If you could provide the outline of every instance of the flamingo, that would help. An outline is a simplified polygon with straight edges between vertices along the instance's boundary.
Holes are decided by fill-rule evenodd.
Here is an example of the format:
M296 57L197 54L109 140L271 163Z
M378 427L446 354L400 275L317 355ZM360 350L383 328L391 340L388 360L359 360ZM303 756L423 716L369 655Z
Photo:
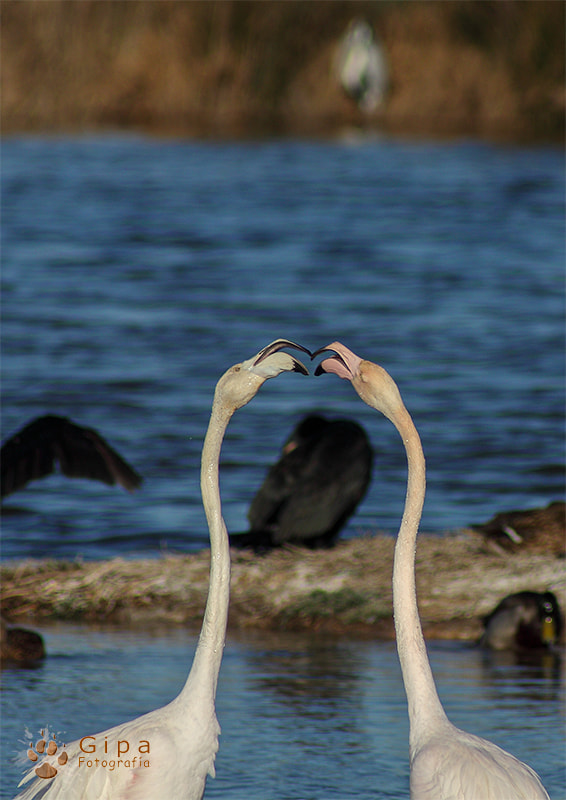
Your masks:
M227 531L222 515L219 487L219 458L225 430L233 413L251 400L265 381L285 371L308 372L302 363L287 353L279 352L282 348L291 347L310 353L302 347L283 338L273 342L251 358L228 369L217 383L210 420L203 447L201 467L201 492L210 533L211 547L210 583L201 632L189 675L179 695L166 706L97 734L86 736L69 744L57 755L58 746L54 739L47 744L43 738L37 751L43 755L22 779L20 786L39 775L15 800L72 800L154 800L161 797L167 800L199 800L204 792L207 775L214 777L214 764L220 730L215 713L215 695L225 640L229 600L230 558ZM104 759L108 764L112 758L116 767L112 771L100 764ZM30 759L37 754L30 747Z
M24 487L28 482L45 477L55 471L55 466L57 462L66 477L98 480L109 485L119 484L129 491L137 489L143 480L104 439L96 430L78 425L67 418L55 415L46 415L34 419L12 436L1 447L1 496L4 497Z
M382 413L394 424L403 441L408 459L408 478L405 505L395 549L393 573L393 602L397 647L408 704L410 727L409 747L410 755L410 791L412 800L541 800L550 800L536 773L527 765L489 741L458 729L449 720L441 704L428 658L417 606L415 575L415 558L416 542L425 494L425 461L419 435L403 402L396 383L381 366L361 358L338 341L316 351L313 357L323 352L332 351L333 355L323 360L314 373L332 373L350 381L360 397L366 404Z
M262 485L254 497L248 513L251 529L248 533L230 535L230 545L237 547L253 547L257 549L276 547L289 543L315 548L332 546L340 531L363 497L370 481L373 455L367 435L361 426L349 419L327 419L318 414L308 414L294 429L284 445L281 458L270 468Z

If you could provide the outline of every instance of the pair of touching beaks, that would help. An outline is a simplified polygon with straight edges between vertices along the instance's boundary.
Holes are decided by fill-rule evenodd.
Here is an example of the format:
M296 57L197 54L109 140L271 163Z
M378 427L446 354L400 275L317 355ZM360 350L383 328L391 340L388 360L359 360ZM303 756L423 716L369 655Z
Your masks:
M316 368L314 374L319 375L329 371L330 362L334 367L331 371L345 378L351 376L361 359L340 342L336 341L313 352L301 345L286 339L277 339L261 350L253 360L253 366L256 366L269 356L285 348L295 349L305 353L313 360L323 353L333 353L328 359L324 359ZM308 376L309 372L302 362L293 357L295 364L294 370Z

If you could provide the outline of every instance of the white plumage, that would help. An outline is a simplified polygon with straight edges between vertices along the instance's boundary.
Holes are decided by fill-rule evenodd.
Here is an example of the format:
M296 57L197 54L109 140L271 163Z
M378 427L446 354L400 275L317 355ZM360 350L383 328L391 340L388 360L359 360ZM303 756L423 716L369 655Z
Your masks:
M200 800L204 792L207 775L214 776L214 763L220 730L215 711L215 695L225 640L229 599L230 559L227 531L221 513L218 469L223 436L232 414L252 399L265 381L285 371L308 372L301 363L287 353L279 352L285 346L309 351L282 338L269 345L252 358L230 368L220 379L216 387L210 421L202 451L201 488L211 538L211 561L209 590L201 632L190 673L180 694L168 705L102 732L91 734L87 729L85 736L52 755L42 755L20 782L20 787L32 779L32 783L19 794L16 800L41 799L49 800ZM51 778L36 777L36 771L45 764L52 766L58 772ZM119 756L131 766L115 764L114 770L108 769L110 758L117 762ZM59 764L62 752L67 753L67 763ZM106 767L94 764L96 758L107 763Z
M388 70L382 47L378 44L368 23L363 20L354 20L349 26L340 44L336 61L336 66L341 83L344 89L358 104L361 109L366 112L374 112L383 101L389 84Z
M315 372L331 372L350 381L361 399L371 407L381 412L394 424L402 438L408 459L408 480L405 507L395 549L393 576L393 599L397 646L408 703L410 727L410 784L412 800L550 800L537 774L529 767L491 742L458 729L448 719L438 696L427 654L418 612L415 581L415 558L416 542L425 494L425 462L419 435L403 402L395 382L383 368L356 355L341 343L335 342L319 351L331 350L336 354L324 360Z

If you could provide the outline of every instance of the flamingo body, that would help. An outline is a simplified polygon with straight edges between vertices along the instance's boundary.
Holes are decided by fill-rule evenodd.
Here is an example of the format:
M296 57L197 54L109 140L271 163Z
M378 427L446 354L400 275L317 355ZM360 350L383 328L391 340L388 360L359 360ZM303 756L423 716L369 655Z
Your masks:
M408 476L405 506L395 548L393 575L393 600L397 647L408 704L410 726L409 743L411 799L416 800L549 800L541 781L531 768L491 742L458 729L449 721L440 701L428 657L417 606L415 578L415 560L416 542L425 494L425 462L419 435L392 378L382 367L359 357L338 341L316 352L333 351L334 355L322 361L315 373L330 372L350 381L362 400L385 415L396 427L404 443L408 462Z
M287 353L279 352L285 346L306 349L282 339L270 344L254 357L232 367L220 378L216 387L210 420L202 451L201 478L202 497L210 533L211 559L209 591L200 636L189 675L179 695L167 705L105 731L84 737L65 746L67 762L60 765L61 752L43 757L22 779L20 786L32 781L15 800L157 800L201 800L208 775L214 776L214 763L220 730L215 711L215 695L225 641L229 599L230 563L228 537L221 509L218 472L221 446L225 431L233 413L251 400L265 381L285 371L308 373L303 365ZM130 765L118 765L113 770L95 765L95 758L118 761L119 756ZM45 763L57 771L50 779L35 776ZM120 742L128 744L127 756ZM140 757L134 763L133 754Z
M412 754L410 782L411 798L418 800L478 799L493 800L537 800L548 797L535 772L528 766L493 743L458 729L447 720L448 725L427 740L425 745Z

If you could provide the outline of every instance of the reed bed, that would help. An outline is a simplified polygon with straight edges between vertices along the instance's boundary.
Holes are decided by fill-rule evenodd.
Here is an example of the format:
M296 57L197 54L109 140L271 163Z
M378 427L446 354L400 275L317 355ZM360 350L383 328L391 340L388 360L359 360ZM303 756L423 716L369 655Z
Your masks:
M3 132L64 131L128 128L193 136L333 135L351 126L406 135L483 136L513 140L564 141L564 4L552 0L489 2L423 0L417 3L358 0L323 2L288 0L281 2L130 0L68 2L64 0L4 0L0 3L2 63L0 79ZM336 50L348 24L355 17L367 19L384 46L392 83L385 104L373 114L365 114L340 88L335 69Z

